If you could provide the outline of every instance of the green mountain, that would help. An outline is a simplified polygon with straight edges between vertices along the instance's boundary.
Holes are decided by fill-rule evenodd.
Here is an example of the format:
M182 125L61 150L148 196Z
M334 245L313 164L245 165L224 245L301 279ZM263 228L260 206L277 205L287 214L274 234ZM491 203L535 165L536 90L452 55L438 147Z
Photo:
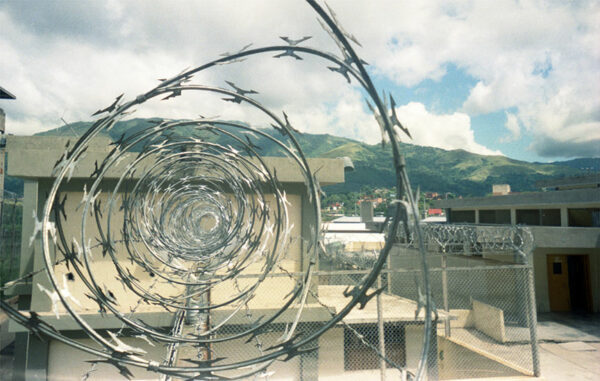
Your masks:
M589 168L600 168L600 158L587 158L546 164L542 163L531 163L512 159L502 156L487 156L475 154L462 150L446 150L401 143L401 150L406 160L409 176L413 187L419 185L423 191L448 192L464 196L481 196L491 192L492 184L509 183L513 191L519 192L535 190L534 185L536 181L551 178L581 175L590 172ZM380 144L370 145L350 139L324 134L297 134L297 138L303 150L308 157L327 157L331 158L347 156L353 160L355 170L346 174L346 183L327 187L326 192L331 193L358 191L365 185L372 187L393 187L395 180L392 164L392 153L388 144L384 149ZM128 135L154 124L151 119L132 119L117 123L108 133L113 140L119 139L123 134ZM77 122L53 130L42 132L37 135L70 136L80 135L89 128L92 122ZM278 146L263 137L253 137L253 143L262 148L260 153L265 156L281 155ZM176 131L178 135L189 136L195 131L192 127L183 127ZM205 138L216 140L223 144L218 137L209 134ZM7 185L14 188L14 181L10 180ZM279 134L271 129L265 132Z
M585 171L586 172L590 173L600 172L600 158L577 158L579 159L574 159L566 161L562 161L551 163L559 165L567 166Z

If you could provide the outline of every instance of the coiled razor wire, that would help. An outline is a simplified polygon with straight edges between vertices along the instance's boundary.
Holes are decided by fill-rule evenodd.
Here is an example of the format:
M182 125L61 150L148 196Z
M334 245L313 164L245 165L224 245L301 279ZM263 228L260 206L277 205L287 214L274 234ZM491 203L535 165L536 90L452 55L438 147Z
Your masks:
M429 347L432 312L424 247L414 201L398 142L402 133L409 134L396 117L394 98L381 99L351 43L359 43L340 26L333 11L307 0L318 16L320 24L340 49L336 54L301 45L308 37L297 40L283 38L287 45L243 49L167 79L153 89L127 102L120 95L111 105L95 113L101 116L74 145L67 144L52 173L55 179L47 198L41 221L37 221L31 243L41 234L43 257L51 289L37 285L50 299L57 318L62 307L96 345L87 345L63 335L34 311L20 312L1 300L0 303L9 316L39 336L43 335L96 356L87 378L98 363L110 363L125 377L131 377L130 366L141 367L167 377L198 379L242 378L262 374L275 360L287 360L312 349L310 344L345 317L356 306L364 306L378 291L371 290L395 241L399 227L414 226L413 239L421 253L425 301L424 343L416 379L423 378ZM284 112L281 117L250 97L257 91L245 90L228 81L230 89L193 84L195 75L220 65L239 63L251 56L273 55L277 58L311 56L322 59L332 71L360 84L368 98L367 102L381 128L383 143L390 142L396 176L395 218L391 220L384 248L379 252L368 274L357 284L343 292L348 303L317 328L299 330L316 266L321 237L320 186L296 137L298 133ZM239 122L205 118L181 121L156 118L151 127L129 132L111 144L111 151L94 165L77 211L81 216L81 232L73 240L65 231L66 216L64 189L85 156L92 140L149 100L174 98L193 93L209 94L234 103L248 105L262 113L273 127L272 132ZM274 147L304 176L310 211L307 233L299 238L290 219L289 202L277 175L260 151L267 145ZM291 245L301 239L309 261L300 276L294 275L293 287L273 312L253 315L250 307L267 280L281 268ZM86 321L81 304L69 287L75 279L86 287L85 296L96 303L100 313L115 316L123 323L118 333L99 331ZM174 324L170 331L141 321L135 314L142 303L173 314ZM168 347L165 358L151 358L144 349L128 345L118 338L125 328L151 344L162 343ZM259 352L239 350L234 359L211 354L211 345L226 342L242 343L253 342ZM281 337L267 344L268 325L287 312L294 316ZM113 267L112 284L106 274L100 274L96 262L109 257ZM176 362L176 352L184 346L197 349L197 357ZM126 310L114 283L138 299ZM241 314L246 321L235 331L226 331L227 324ZM212 299L224 285L230 285L224 299ZM116 184L109 190L105 180L118 173ZM57 274L55 264L66 265L69 273Z
M418 233L422 236L428 252L436 253L482 255L487 252L517 252L524 256L532 251L534 245L533 236L530 229L524 226L514 225L509 226L505 225L439 224L422 224L418 231L411 229L407 230L399 229L396 238L398 244L408 248L418 249Z

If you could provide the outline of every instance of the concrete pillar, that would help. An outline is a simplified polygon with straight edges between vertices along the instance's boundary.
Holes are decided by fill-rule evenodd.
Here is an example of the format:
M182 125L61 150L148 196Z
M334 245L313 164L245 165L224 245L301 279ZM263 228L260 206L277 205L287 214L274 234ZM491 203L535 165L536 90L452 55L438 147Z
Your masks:
M360 219L362 223L366 223L374 221L373 220L374 213L373 209L373 205L371 201L362 201L360 204Z
M516 225L517 221L516 214L516 208L511 208L510 211L510 221L511 225Z
M42 341L34 335L30 334L28 336L27 355L25 375L25 381L40 380L47 380L49 345L49 340Z
M480 222L479 213L479 209L475 209L475 224L479 224Z
M566 207L561 207L560 210L561 227L568 227L568 208Z

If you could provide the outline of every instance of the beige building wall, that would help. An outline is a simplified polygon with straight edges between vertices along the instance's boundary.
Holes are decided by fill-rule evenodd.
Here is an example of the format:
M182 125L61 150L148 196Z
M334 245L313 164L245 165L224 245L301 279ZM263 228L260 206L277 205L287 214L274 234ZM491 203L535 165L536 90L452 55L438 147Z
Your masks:
M118 274L110 254L103 256L101 247L96 247L91 250L90 273L85 273L85 277L93 277L101 287L111 291L118 301L117 309L127 314L134 307L139 312L159 312L164 311L161 306L143 304L138 306L139 296L122 285L115 277ZM287 193L286 197L291 206L288 210L289 225L291 229L286 251L274 270L274 274L282 274L284 270L290 272L302 272L302 242L299 238L302 226L302 195L295 193ZM68 217L63 226L66 242L71 245L75 239L79 246L83 247L81 234L82 214L83 208L79 206L83 196L83 181L72 181L60 198L66 195L65 212ZM295 280L287 276L267 277L255 291L256 296L249 303L250 308L261 306L279 306L295 287ZM147 288L154 284L151 290L164 297L181 295L184 290L183 286L169 284L161 279L159 283L143 269L129 260L125 244L116 242L115 251L120 264L141 282L143 287ZM229 299L234 294L255 284L265 265L265 260L257 260L242 273L245 277L238 280L237 285L232 281L224 282L211 290L211 300L214 305ZM85 295L89 291L79 276L75 275L75 281L67 282L68 288L81 307L71 300L71 305L76 311L84 313L96 313L99 305ZM53 316L51 302L47 295L36 286L38 283L48 290L52 289L44 272L35 276L32 291L32 309ZM95 217L89 213L85 224L86 244L92 246L97 245L100 237ZM110 215L111 236L117 240L122 237L123 215L118 209ZM30 249L33 255L36 268L43 268L43 262L41 255L41 239L38 237ZM60 287L62 287L64 275L74 270L60 263L53 268ZM115 184L107 183L97 200L101 201L101 207L107 205L110 192ZM50 182L39 182L38 194L46 194L51 186ZM108 211L104 211L101 220L102 229L107 229ZM266 195L267 202L273 202L274 198L272 194ZM61 314L67 313L61 303L59 310ZM267 248L273 243L274 237L267 241ZM288 191L293 191L295 187L289 187ZM274 211L270 219L274 222ZM231 306L224 308L231 310Z

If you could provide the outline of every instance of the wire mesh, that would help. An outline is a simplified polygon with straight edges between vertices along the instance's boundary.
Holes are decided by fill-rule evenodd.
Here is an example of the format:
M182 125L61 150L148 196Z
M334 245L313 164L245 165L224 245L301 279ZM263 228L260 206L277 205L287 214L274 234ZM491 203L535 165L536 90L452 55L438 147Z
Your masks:
M433 329L429 333L433 339L426 374L429 379L450 379L531 375L534 371L530 330L532 306L527 294L529 265L515 262L514 254L506 251L489 252L483 257L455 253L450 255L438 252L428 252L432 298L437 308ZM263 370L257 366L220 372L222 377L237 378L249 371L256 373L243 379L266 380L294 379L313 380L321 378L346 380L383 379L413 379L421 361L419 354L423 345L424 328L423 309L419 302L423 299L417 251L400 244L392 249L388 266L380 273L378 285L382 286L381 298L372 298L362 310L354 310L319 338L305 344L298 355L288 358L281 356ZM297 328L298 334L317 330L344 305L344 298L336 289L352 287L360 283L369 270L342 261L332 263L332 267L315 272L314 285L311 289L307 309ZM203 360L199 353L209 353L212 360L241 357L240 348L244 348L245 355L260 356L289 332L292 321L288 317L272 323L248 342L247 338L216 342L202 348L190 346L179 348L174 364ZM246 304L242 319L226 325L212 338L230 337L250 328L258 311ZM144 338L122 327L115 336L146 349ZM106 367L95 362L89 368L83 379L102 379ZM277 277L300 282L303 273L283 272ZM193 326L183 328L189 333Z
M20 265L19 261L21 248L22 210L22 200L15 194L6 191L4 196L0 201L0 289L9 281L15 279L18 275Z

